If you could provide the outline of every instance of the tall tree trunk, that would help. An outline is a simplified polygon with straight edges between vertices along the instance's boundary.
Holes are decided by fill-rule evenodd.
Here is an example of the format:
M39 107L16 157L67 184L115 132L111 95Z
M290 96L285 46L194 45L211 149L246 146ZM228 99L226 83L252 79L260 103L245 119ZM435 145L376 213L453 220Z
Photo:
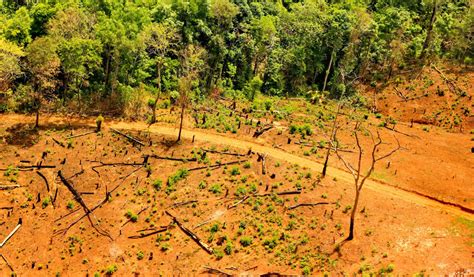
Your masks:
M423 45L423 48L420 57L421 60L424 60L425 58L432 39L432 32L435 20L436 20L437 4L437 0L434 0L433 5L432 13L431 16L430 23L427 30L427 35Z
M37 129L39 126L39 112L40 114L39 110L39 106L36 110L35 124L34 128Z
M326 72L324 80L323 87L322 91L324 92L326 88L327 81L331 68L333 60L334 54L334 49L331 53L331 57L329 63L328 68Z
M36 130L39 126L39 117L41 105L41 101L39 97L40 96L36 96L34 102L35 100L35 123L34 127Z
M153 108L151 124L156 122L156 113L157 103L159 99L161 92L161 65L160 61L157 65L157 77L158 91L155 100L153 104Z
M185 104L183 102L182 105L180 120L180 124L178 136L177 141L178 143L181 139L181 136L183 124L185 108Z
M359 201L360 192L360 188L356 188L356 193L354 201L354 204L351 213L350 219L349 234L347 238L345 239L348 241L352 240L354 237L355 218L356 213Z
M259 59L258 55L257 55L254 62L253 75L256 76L257 74L259 63Z
M109 49L107 52L107 54L105 68L105 78L104 82L106 91L107 93L110 92L110 84L109 86L110 80L110 68L111 54Z
M114 62L115 66L114 71L111 82L111 94L113 94L114 93L117 82L119 67L120 69L120 63L119 59L116 59L115 64Z
M340 110L342 106L342 101L344 94L344 92L343 92L340 97L338 102L338 106L334 120L331 132L330 143L331 143L335 140L336 130L337 120L340 113ZM323 179L326 175L328 164L331 149L331 145L330 144L327 150L324 164L323 166L322 175Z

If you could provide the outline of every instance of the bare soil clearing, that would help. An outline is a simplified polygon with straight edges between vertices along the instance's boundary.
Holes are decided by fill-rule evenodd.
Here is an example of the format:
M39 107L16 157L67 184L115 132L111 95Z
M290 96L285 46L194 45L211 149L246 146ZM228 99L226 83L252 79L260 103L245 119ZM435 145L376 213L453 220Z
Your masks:
M183 130L186 141L177 145L172 141L176 136L176 128L153 125L147 132L142 123L107 122L105 126L119 129L144 142L146 146L139 149L124 137L105 130L102 135L93 134L68 140L68 136L89 132L91 119L66 121L51 117L44 122L44 129L26 136L24 127L8 128L16 122L28 122L30 118L16 115L1 117L1 131L6 141L9 136L20 145L2 143L0 168L18 164L20 160L29 160L34 164L47 151L43 164L55 164L57 168L40 170L49 182L52 191L59 190L54 206L43 201L48 195L44 181L33 171L20 171L14 181L23 187L1 192L0 207L13 207L13 210L1 210L0 234L4 237L14 228L20 216L24 223L17 234L0 250L19 273L25 275L61 273L65 276L107 271L117 268L116 276L127 276L134 272L146 275L167 274L206 273L205 266L219 269L230 274L278 272L285 274L300 274L308 268L315 274L326 272L336 273L379 272L393 264L396 274L422 272L431 274L452 273L470 265L472 257L472 214L372 180L362 199L355 240L344 245L339 253L334 251L335 244L343 238L348 226L347 208L352 202L353 192L346 172L331 168L329 173L336 178L315 179L321 165L315 161L266 146L264 137L257 143L196 130ZM144 153L168 157L195 157L199 148L246 154L249 147L254 151L268 153L267 169L269 174L263 176L256 155L240 157L207 153L209 164L230 162L248 158L250 167L242 163L212 170L190 171L186 177L169 187L169 176L178 176L179 168L199 168L204 161L169 161L150 158L150 169L134 165L142 162ZM73 197L56 176L60 169L80 193L90 208L103 201L106 192L119 185L106 205L94 211L94 219L98 220L100 228L108 232L112 239L98 234L85 218L65 233L56 234L84 214ZM209 255L174 224L164 211L168 211L220 254ZM337 204L298 208L290 211L286 209L296 203L328 202ZM284 192L301 189L301 194L252 197L252 193ZM129 238L166 228L155 235L135 239ZM7 274L10 270L0 261L0 274ZM228 241L232 246L232 254L224 254ZM100 162L126 164L99 167ZM10 182L10 176L2 176L2 182ZM159 191L155 185L155 180L161 180ZM66 145L61 147L53 138ZM76 212L60 220L71 211ZM189 143L195 135L195 143ZM276 173L274 180L270 173Z
M423 190L417 191L414 185L407 188L399 187L393 183L382 182L374 180L369 180L366 187L376 192L408 202L449 212L455 215L467 217L473 221L474 217L473 210L474 206L472 197L466 207L466 203L456 204L458 203L443 200L429 194L425 194ZM230 137L194 129L195 130L189 130L184 129L182 134L183 138L192 139L194 136L196 140L207 142L215 144L227 145L244 150L252 149L253 151L265 153L278 160L284 161L306 167L316 172L321 172L322 168L322 164L316 161L301 157L273 147L266 146L264 140L260 140L260 143L256 143L245 137ZM148 130L149 132L167 136L175 136L177 131L176 128L164 126L152 125L149 129L145 123L135 122L131 123L127 122L112 122L107 124L113 128L139 131ZM328 175L351 184L352 177L349 173L338 168L330 167L328 171ZM77 124L86 124L93 127L93 121L89 119L65 121L55 117L51 117L47 120L47 124L51 123L55 124L67 122L72 125ZM471 159L473 163L467 162L467 167L473 170L460 171L458 174L468 174L466 177L461 176L460 179L469 178L469 174L473 173L474 169L474 159ZM470 186L470 191L466 191L460 192L464 198L474 194L472 186ZM18 122L20 119L18 115L14 115L4 122L13 121ZM417 173L430 175L432 173L422 171ZM452 150L452 145L448 148ZM440 162L433 161L435 164ZM430 161L423 161L430 163Z

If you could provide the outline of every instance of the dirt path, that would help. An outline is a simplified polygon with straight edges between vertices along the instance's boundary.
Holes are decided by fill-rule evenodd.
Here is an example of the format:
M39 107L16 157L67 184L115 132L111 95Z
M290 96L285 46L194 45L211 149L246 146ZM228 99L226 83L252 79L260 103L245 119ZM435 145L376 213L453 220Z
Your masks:
M209 142L223 145L227 145L245 150L251 149L254 151L266 153L273 158L296 164L318 172L322 172L322 164L302 157L297 156L275 148L248 141L200 131L183 129L182 137L186 139L192 139L194 135L196 140ZM461 207L422 195L416 192L407 191L396 187L395 184L388 185L372 180L367 180L365 184L365 188L403 201L416 204L425 207L447 212L457 216L462 216L474 221L474 212L467 210L463 210ZM141 131L147 128L146 123L136 122L108 122L108 127L120 129ZM329 167L327 173L328 176L334 177L349 184L353 184L353 179L351 174L340 169ZM63 118L52 116L44 119L44 122L51 123L60 123L83 124L93 126L93 120L80 119L78 120L66 120ZM177 136L177 128L165 126L154 125L150 127L149 131L153 133L172 136ZM9 122L14 123L30 121L33 118L20 115L1 115L0 120L3 123Z

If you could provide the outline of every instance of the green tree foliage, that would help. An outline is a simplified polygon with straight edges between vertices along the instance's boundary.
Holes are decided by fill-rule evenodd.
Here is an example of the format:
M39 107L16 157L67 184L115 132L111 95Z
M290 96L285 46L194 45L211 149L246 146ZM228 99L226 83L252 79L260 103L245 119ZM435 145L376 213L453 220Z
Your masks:
M31 75L31 81L33 86L32 95L34 109L36 113L36 122L35 127L38 127L39 123L39 116L42 100L46 94L51 93L56 88L58 81L57 76L59 72L60 64L60 60L56 50L57 46L51 37L43 37L35 40L30 44L26 50L27 54L27 66L28 70Z
M132 98L134 93L148 91L158 96L187 87L201 97L213 92L245 95L251 100L256 93L285 96L322 94L337 98L342 92L352 93L351 81L356 79L369 83L389 80L397 71L415 64L441 59L456 63L472 64L474 57L474 10L471 1L423 0L332 1L318 0L285 1L211 0L124 1L118 0L58 0L54 1L1 1L0 6L0 78L2 91L30 84L41 89L39 80L45 78L35 69L25 68L26 78L20 78L23 59L31 64L32 58L22 59L21 49L28 49L30 44L49 43L59 59L59 71L47 77L56 85L47 89L63 100L98 99L116 98L122 104ZM199 59L200 68L192 78L187 75L182 53L191 46L202 50L203 55ZM27 52L27 56L39 51Z
M25 55L21 48L13 43L0 38L0 90L6 91L10 86L11 82L13 81L22 73L20 65L20 58Z

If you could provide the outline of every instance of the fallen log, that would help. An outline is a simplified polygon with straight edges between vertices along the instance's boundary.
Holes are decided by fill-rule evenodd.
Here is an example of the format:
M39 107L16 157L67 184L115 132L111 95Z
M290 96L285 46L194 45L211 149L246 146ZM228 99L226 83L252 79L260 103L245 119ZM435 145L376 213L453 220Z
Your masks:
M256 130L254 134L253 133L253 138L257 138L263 134L264 132L268 131L273 128L273 125L268 125L270 126L266 126Z
M18 188L22 187L21 186L17 184L15 185L0 185L0 190L10 190Z
M63 175L61 170L58 171L58 176L59 176L61 181L68 189L73 195L75 199L82 207L86 213L90 213L91 211L87 206L80 195L80 194L69 182Z
M16 274L14 275L13 274L15 271L14 269L3 254L0 254L0 256L5 262L12 272L12 277L13 276L16 276Z
M45 182L48 193L50 192L50 188L49 183L47 179L44 175L44 174L39 171L36 171L36 172L44 181Z
M145 164L143 163L135 163L137 162L129 163L120 162L114 163L106 163L99 161L100 165L93 166L91 169L96 172L98 172L94 169L98 168L108 166L142 166Z
M100 234L107 237L112 240L111 235L106 232L97 228L99 224L97 220L97 226L92 221L90 214L92 214L93 210L89 209L85 203L80 195L80 194L68 181L63 175L61 171L62 170L58 171L58 177L59 175L61 181L68 189L74 197L77 202L81 205L84 210L85 214L77 221L66 229L66 232L70 228L76 223L83 218L86 217L88 218L90 223L93 228ZM106 200L109 196L109 195L106 191Z
M299 207L306 207L310 206L309 207L321 205L333 204L335 203L325 202L320 202L316 203L301 203L288 207L287 210L290 210L295 209Z
M262 197L274 195L274 194L279 195L290 195L301 194L301 191L297 190L298 191L291 191L277 192L273 192L262 194L256 194L252 196L258 197Z
M55 220L54 222L57 222L67 217L80 210L80 206L79 208L77 208L62 216Z
M131 136L121 132L115 129L111 128L110 129L111 131L118 134L123 136L127 138L128 139L133 142L142 145L140 146L145 146L145 144L137 139Z
M229 152L220 151L208 149L202 149L202 151L210 153L220 154L224 155L239 156L246 156L250 155L248 153L246 154L235 153Z
M213 254L213 250L209 245L205 243L195 234L190 230L183 225L176 217L172 215L167 211L164 212L173 219L173 223L174 221L186 235L187 235L194 241L209 254Z
M420 137L416 135L413 135L406 133L393 129L389 128L386 126L383 127L391 131L402 134L403 135L413 138L417 138L419 139Z
M56 140L58 139L52 138L53 141L59 145L64 148L66 148L66 146L63 142Z
M101 202L91 209L89 213L85 213L75 221L65 228L60 230L55 231L53 234L56 235L63 233L61 234L66 234L68 230L83 219L83 218L88 217L89 220L93 228L100 234L107 237L112 240L111 235L106 232L99 230L92 222L90 215L92 212L101 207L106 203L108 203L111 196L111 192L107 192L107 187L106 189L106 194L105 198ZM55 221L55 222L60 220L61 218ZM62 217L63 218L66 216Z
M408 98L403 94L399 91L397 87L394 87L395 90L399 97L400 96L406 103L408 100Z
M56 168L56 166L54 165L46 165L38 164L36 165L21 165L17 166L17 168L22 169L34 169L51 168Z
M149 233L143 233L139 235L135 235L127 237L130 239L138 239L150 236L156 234L164 232L168 230L169 228L169 226L167 226L160 229L153 231Z
M179 157L180 158L176 157L161 156L154 154L152 155L144 155L143 157L149 156L151 158L165 160L177 161L186 162L197 161L197 158L193 157L189 158Z
M107 186L106 187L106 195L104 199L94 207L90 211L93 212L98 209L100 208L107 203L109 203L108 199L109 200L113 192L119 188L124 183L126 179L138 171L141 167L140 167L136 169L129 173L125 176L118 178L123 180L118 184L109 192L108 193ZM88 216L88 214L85 214L65 228L60 230L57 230L54 234L56 235L61 233L65 234L71 228L76 224L81 221L84 217ZM76 211L72 211L72 212L56 220L55 222L60 220ZM110 235L106 234L105 236L107 236L111 239Z
M440 70L433 64L431 64L432 68L434 68L444 80L448 85L448 88L455 93L459 95L459 94L463 92L463 90L456 85L454 81L449 78ZM457 89L458 91L458 92L456 91Z
M22 225L22 219L20 218L17 225L3 241L4 242L0 243L0 248L2 248L8 241L18 230Z
M240 160L223 163L216 164L212 165L197 167L188 169L188 171L193 171L205 169L214 169L227 165L229 165L241 163L247 161L247 159L243 160Z
M84 173L85 172L83 168L80 168L82 169L78 172L67 178L69 180L74 178Z
M234 204L228 206L227 208L230 209L237 207L238 205L245 201L249 198L250 198L250 195L248 195L246 196Z

